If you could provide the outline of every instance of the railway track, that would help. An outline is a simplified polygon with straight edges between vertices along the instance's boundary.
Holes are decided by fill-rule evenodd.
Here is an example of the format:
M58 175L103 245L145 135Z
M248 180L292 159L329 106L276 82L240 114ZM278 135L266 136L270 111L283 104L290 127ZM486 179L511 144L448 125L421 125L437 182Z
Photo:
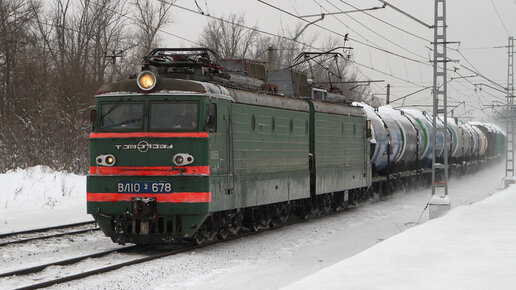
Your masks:
M15 244L28 242L30 241L46 239L84 233L92 231L98 231L100 228L91 226L95 224L92 220L91 222L83 222L63 225L50 227L41 228L23 231L1 234L0 235L0 247Z
M223 242L226 242L268 231L305 222L307 220L297 219L290 219L287 223L274 227L261 229L257 231L246 230L236 235L230 236L223 240L207 242L201 245L189 244L176 245L171 248L164 247L140 246L131 246L115 249L100 252L45 264L3 273L0 273L0 286L3 280L9 279L19 281L19 284L14 281L10 281L10 288L21 289L36 289L85 278L90 276L109 272L123 267L142 263L210 246ZM53 278L45 280L45 277L34 277L38 273L42 272L46 269L53 266L72 266L88 259L99 259L115 253L123 254L142 255L140 257L114 264L110 264L93 269L85 270L78 269L75 274L69 274L62 276L50 274ZM30 284L26 283L30 281L38 283ZM70 272L67 268L64 272Z

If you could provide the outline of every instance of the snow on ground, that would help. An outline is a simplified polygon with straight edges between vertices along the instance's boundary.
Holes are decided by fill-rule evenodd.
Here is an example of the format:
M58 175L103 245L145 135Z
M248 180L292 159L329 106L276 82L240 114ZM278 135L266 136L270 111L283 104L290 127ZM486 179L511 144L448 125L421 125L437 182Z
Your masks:
M379 282L372 287L355 284L358 278L349 276L344 283L333 285L337 288L426 288L421 284L410 285L406 278L427 278L427 283L434 276L451 284L434 287L430 284L427 288L441 288L470 289L471 284L460 284L444 275L437 266L448 265L446 269L463 281L467 281L468 269L472 269L477 257L482 261L487 258L488 251L471 254L466 249L488 241L473 242L483 238L491 239L490 235L481 234L473 239L474 232L495 231L498 227L494 225L487 228L481 217L476 217L476 210L482 216L489 216L489 207L494 207L497 211L508 210L512 204L507 200L507 207L491 205L490 199L471 207L455 208L469 205L492 195L500 189L504 164L499 164L467 176L450 179L450 201L455 209L441 220L462 214L467 226L458 227L459 222L447 229L453 242L458 241L464 249L456 254L452 251L444 252L453 258L451 262L444 263L437 259L439 251L416 251L416 246L426 241L415 240L404 242L403 236L414 231L434 245L444 244L449 247L447 240L438 239L433 233L424 231L442 219L435 220L414 228L430 195L430 190L422 188L397 193L379 202L371 202L335 215L232 241L130 267L53 287L59 289L231 289L276 289L287 286L326 268L360 258L362 251L399 243L406 251L398 260L387 257L356 262L341 273L363 271L360 280L368 281L378 275ZM85 209L85 177L51 171L43 166L0 175L0 233L17 230L80 221L91 220ZM0 268L19 268L25 259L31 258L31 263L42 263L52 258L58 260L86 254L96 249L118 247L98 231L71 241L63 240L47 241L44 248L35 244L14 246L0 253ZM485 277L494 278L491 289L510 288L515 282L500 277L508 271L516 272L514 264L503 273L501 265L495 265L481 266ZM499 236L493 243L490 251L508 246L504 243L508 237ZM516 252L513 247L499 262L504 264ZM393 273L399 270L397 278L389 279L388 269ZM405 266L412 262L412 257L418 257L418 263L411 267ZM422 215L421 223L427 222L428 211ZM52 242L59 251L51 251ZM89 270L92 265L86 264L83 270ZM508 194L495 195L498 200ZM325 285L318 285L311 288L322 289ZM458 269L463 272L453 272L448 268ZM389 248L384 255L394 251ZM120 258L113 256L113 263ZM502 226L508 221L500 220ZM412 228L400 236L396 235ZM474 208L469 214L467 208ZM484 250L478 245L477 250Z
M58 289L144 289L276 289L287 286L316 272L353 256L381 242L414 226L430 196L430 189L419 189L398 193L382 201L364 204L359 207L335 215L280 229L204 248L197 251L172 256L140 265L131 266L109 273L55 286ZM503 172L503 163L474 174L450 180L450 190L452 207L472 204L497 192L500 185ZM423 214L422 223L428 219L428 211ZM355 289L344 284L337 288ZM325 289L318 286L313 289Z
M514 289L516 281L516 185L473 205L455 208L442 218L432 220L420 226L412 228L352 257L320 271L285 288L286 289L452 289Z
M54 171L44 166L36 166L30 168L11 171L0 175L0 234L5 233L42 227L60 225L77 222L94 220L86 212L86 177L82 176Z

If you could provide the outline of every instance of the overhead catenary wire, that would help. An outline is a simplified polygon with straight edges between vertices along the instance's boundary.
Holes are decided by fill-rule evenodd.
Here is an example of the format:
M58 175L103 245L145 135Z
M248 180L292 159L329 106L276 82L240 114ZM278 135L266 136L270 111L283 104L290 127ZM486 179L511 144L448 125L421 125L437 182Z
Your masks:
M494 49L507 48L507 46L492 46L488 47L473 47L465 48L461 48L462 51L473 50L481 50ZM513 0L515 1L516 1L516 0Z
M339 36L344 37L357 43L374 49L389 54L393 55L400 58L427 65L431 65L423 61L408 57L402 55L388 50L381 47L375 44L369 44L367 43L341 33L327 28L316 23L312 25ZM257 1L266 5L281 12L303 21L306 22L311 22L290 12L278 7L266 2L262 0L257 0ZM344 25L353 32L365 39L365 40L371 42L364 37L359 33L354 30L347 25L343 24ZM313 0L314 2L322 7L316 0ZM159 0L162 1L164 0Z
M428 66L433 66L427 62L422 61L404 56L388 50L381 48L376 44L371 44L365 43L354 38L348 36L348 39L373 49L381 51L408 61L414 62ZM424 87L424 86L410 81L397 76L392 73L386 73L371 66L369 67L361 64L357 62L352 62L355 66L360 74L363 74L358 68L357 66L361 66L380 73L386 75L390 76L401 81L412 84L418 87ZM296 18L300 19L301 21L308 22L306 19L303 19L285 10L260 0L258 1L267 5L281 12L289 15ZM337 35L345 37L342 33L337 32L317 24L313 25L330 32ZM264 31L258 31L258 32L279 37L293 41L292 39L268 32ZM314 48L313 46L303 43L306 47ZM470 69L473 72L478 72L477 68L473 69ZM485 78L484 74L479 73L480 76ZM220 18L211 16L214 18L221 20ZM256 30L256 29L249 27L246 28ZM342 24L349 28L348 26L343 23ZM366 38L357 33L357 34L366 39ZM452 69L448 69L448 71L452 71ZM318 3L317 0L313 2ZM324 9L321 4L320 7ZM470 68L466 67L463 68L468 69ZM176 3L175 6L179 6ZM488 81L492 82L491 80ZM499 84L496 85L500 86Z
M275 37L286 40L292 41L307 47L321 51L323 50L319 48L317 48L311 45L288 37L273 33L269 32L253 27L249 27L249 26L237 23L234 23L223 18L214 16L212 15L203 14L199 12L189 8L173 3L163 0L158 0L158 1L166 3L172 6L189 12L207 17L213 19L221 21L228 24L235 25L239 27L255 31L256 32L270 36Z
M306 47L320 51L323 51L323 49L315 47L312 45L284 36L266 31L256 28L241 24L233 23L223 18L210 15L203 14L199 12L189 8L179 5L175 3L168 2L164 0L157 0L166 3L172 6L191 13L201 15L210 18L218 20L226 23L238 26L243 28L252 30L256 32L286 40L292 41L300 44ZM401 55L393 53L389 51L354 40L369 47L379 50L384 51L388 53L393 54L401 58L405 58L408 60L419 62L428 65L424 62L405 57ZM283 12L306 22L309 21L282 9L271 5L263 1L259 0L258 1L268 5ZM346 37L343 34L327 29L316 24L314 25L333 33L341 36ZM407 81L409 83L414 83L399 77L392 75L391 76L403 81Z
M416 86L420 87L424 87L425 86L409 81L411 80L406 80L402 78L396 76L390 73L384 72L374 68L357 62L358 61L352 60L351 63L357 65L374 71L380 73L394 78L405 82L408 83L410 83Z
M471 72L474 73L478 74L481 78L483 78L493 84L501 88L506 89L505 87L486 77L478 70L460 50L461 49L450 48L450 49L455 51L459 53L459 54L469 65L473 67L473 69L469 68L466 66L462 65L462 67Z
M507 35L511 35L510 34L504 22L501 17L497 8L493 1L494 0L490 0L491 4L492 4L497 16L501 23L507 34Z
M400 58L425 65L426 66L433 67L433 65L428 62L418 60L404 56L382 48L375 44L371 45L360 41L351 37L342 34L326 28L318 24L313 25L322 29L340 36L346 37L347 39L352 40L358 43L366 46L395 56ZM262 0L257 0L257 1L277 10L281 12L296 18L306 22L310 22L309 21L279 7L273 5ZM346 27L361 37L368 41L365 37L360 34L352 29L343 22L338 20L340 22ZM324 7L315 0L312 0L319 6L327 11ZM447 69L448 71L452 71L452 69ZM396 78L403 79L398 77Z
M402 56L386 50L358 41L355 39L353 40L357 42L375 49L379 50L395 55L404 59L417 62L425 65L432 66L425 62L420 61ZM377 72L387 75L405 82L413 84L416 86L422 87L422 85L417 84L408 80L406 80L393 74L386 73L375 68L366 66L359 63L355 62L357 64ZM273 36L279 37L300 43L300 42L286 37L254 28L243 25L239 25L248 29L254 30L258 32ZM307 22L307 20L301 18L285 10L260 0L258 1L274 8L282 12L297 18L303 21ZM172 3L171 5L175 6L182 9L189 11L196 14L196 11L180 6L176 4ZM345 36L340 33L334 32L336 31L329 30L319 25L315 25L321 28L336 34L338 35ZM213 15L203 15L205 16L213 18L223 21L224 19L212 16ZM301 43L302 44L308 47L314 48L314 47L305 43Z
M431 43L431 41L425 38L413 33L406 30L388 22L365 11L363 11L363 13L387 25L405 33L421 40ZM356 9L357 8L353 5L348 3L347 1L339 0L341 2L347 4L347 5Z
M421 59L425 59L425 57L418 54L404 47L393 41L382 35L370 28L366 25L363 24L350 15L345 15L369 31L388 42L397 47L411 54L423 58ZM337 9L342 12L342 9L341 9L334 4L328 0L324 0L336 9ZM335 15L334 18L338 21L342 23ZM321 7L327 11L329 11L327 9L321 6ZM370 40L367 41L371 42ZM377 46L379 45L374 44Z
M280 35L255 28L244 25L238 25L247 29L254 30L262 34L263 34L295 42L307 47L321 51L322 49L313 46L300 41L296 41L290 38ZM401 58L412 62L416 62L425 65L430 65L429 63L406 57L381 48L377 47L379 45L373 44L373 45L361 42L353 38L348 38L356 42L369 47L376 50L380 50L389 54L394 55ZM423 85L414 83L409 80L406 80L393 74L386 73L372 67L365 66L361 64L356 62L352 62L356 67L358 72L363 75L362 71L356 66L361 66L380 73L390 76L403 82L411 84L417 87L423 87ZM170 3L165 1L159 0L167 3L178 8L189 11L193 13L202 14L198 12L185 7L180 6L174 3ZM228 22L230 21L226 21L222 18L204 14L203 16L222 21ZM320 27L321 28L341 36L343 36L342 34L337 32ZM184 40L194 43L196 42L185 38ZM170 35L170 34L162 30L160 31ZM171 36L182 38L176 35ZM290 14L286 10L285 13ZM292 15L297 18L299 17Z

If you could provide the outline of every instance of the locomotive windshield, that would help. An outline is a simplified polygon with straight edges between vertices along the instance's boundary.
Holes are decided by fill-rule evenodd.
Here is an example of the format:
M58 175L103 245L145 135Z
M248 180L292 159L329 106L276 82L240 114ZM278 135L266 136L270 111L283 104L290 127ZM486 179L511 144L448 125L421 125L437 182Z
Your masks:
M199 111L197 102L155 102L150 104L150 110L149 131L173 131L177 130L182 131L197 131L198 127Z
M143 121L144 103L106 103L101 106L100 130L119 131L132 131L141 130L143 126Z

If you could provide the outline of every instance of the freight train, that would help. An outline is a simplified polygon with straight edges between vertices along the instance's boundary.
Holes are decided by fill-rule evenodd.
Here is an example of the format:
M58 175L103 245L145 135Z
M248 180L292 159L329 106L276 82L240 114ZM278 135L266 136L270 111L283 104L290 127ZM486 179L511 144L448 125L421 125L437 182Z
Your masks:
M87 212L93 216L105 235L120 244L174 243L188 241L199 244L237 234L243 228L256 231L285 223L291 215L307 218L318 214L342 209L397 185L416 180L428 180L432 149L430 139L432 132L431 115L415 110L395 110L389 107L373 108L364 104L350 104L343 101L342 96L309 84L306 76L293 70L267 70L265 64L246 60L220 60L213 51L203 48L178 49L160 48L152 51L144 60L141 73L127 80L103 85L96 94L96 104L91 113L93 128L90 138L90 168L87 180ZM452 119L447 125L451 140L449 153L454 167L461 168L499 158L503 153L504 135L495 125L477 123L463 124Z

